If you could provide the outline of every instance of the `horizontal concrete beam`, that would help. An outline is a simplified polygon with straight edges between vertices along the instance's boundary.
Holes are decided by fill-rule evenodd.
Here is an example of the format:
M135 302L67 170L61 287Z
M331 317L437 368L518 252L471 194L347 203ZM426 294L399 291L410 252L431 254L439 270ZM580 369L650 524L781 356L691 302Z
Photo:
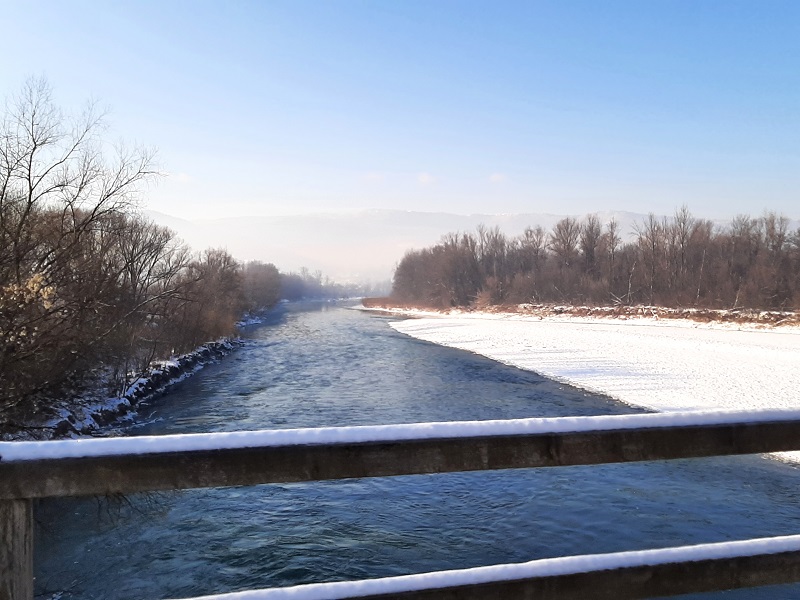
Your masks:
M16 461L0 461L0 499L95 495L178 489L251 485L270 483L484 470L597 464L800 450L800 420L607 430L404 440L371 442L276 445L257 447L214 449Z

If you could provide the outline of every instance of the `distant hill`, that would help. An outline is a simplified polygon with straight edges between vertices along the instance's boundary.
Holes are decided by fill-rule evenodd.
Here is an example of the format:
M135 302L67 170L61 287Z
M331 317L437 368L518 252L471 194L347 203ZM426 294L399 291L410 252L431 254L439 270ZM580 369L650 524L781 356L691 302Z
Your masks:
M186 220L154 211L143 211L153 220L174 230L194 248L224 247L240 260L260 260L274 263L283 271L293 271L305 267L312 271L320 270L324 274L339 282L377 282L390 279L395 266L407 250L431 245L439 241L445 233L459 231L474 231L478 225L499 226L504 233L513 236L522 233L526 227L539 225L548 229L565 216L541 213L497 215L478 214L466 215L389 210L367 210L358 212L314 214L266 217L236 217L213 219ZM602 211L595 213L603 224L613 217L619 222L623 237L633 234L634 224L643 220L647 215L628 212ZM794 220L791 228L796 229L800 223Z

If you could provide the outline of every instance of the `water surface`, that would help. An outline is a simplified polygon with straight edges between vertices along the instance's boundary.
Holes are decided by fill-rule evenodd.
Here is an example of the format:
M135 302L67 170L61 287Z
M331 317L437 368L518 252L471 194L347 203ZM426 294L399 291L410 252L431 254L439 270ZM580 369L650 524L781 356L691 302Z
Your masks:
M117 499L71 499L42 501L37 508L36 555L37 593L42 597L106 599L167 598L315 582L365 578L514 562L564 555L630 550L800 533L799 468L760 457L736 457L614 465L396 477L175 492ZM391 318L325 305L295 305L274 312L265 324L247 329L245 346L216 365L209 366L142 411L139 422L116 433L132 435L435 421L631 413L637 409L471 354L418 341L393 331L387 324ZM770 599L800 598L800 586L776 586L693 598Z

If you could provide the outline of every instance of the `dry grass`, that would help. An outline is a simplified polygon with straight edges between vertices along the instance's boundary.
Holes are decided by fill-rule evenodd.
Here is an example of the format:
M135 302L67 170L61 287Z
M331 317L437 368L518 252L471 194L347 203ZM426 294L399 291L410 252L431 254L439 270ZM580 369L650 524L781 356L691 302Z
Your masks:
M626 320L636 318L667 319L678 319L689 320L701 323L725 323L773 327L786 326L800 326L800 313L783 311L763 311L747 309L672 308L647 305L581 306L546 304L492 305L469 308L463 310L480 312L521 314L542 317L563 316L594 317ZM368 308L379 309L419 309L446 312L434 307L399 302L389 297L367 298L363 300L363 305Z
M623 305L611 306L574 306L535 304L523 304L515 306L501 308L502 311L543 316L564 315L626 319L632 318L677 319L689 320L702 323L712 322L771 326L800 325L800 314L793 312L738 309L674 308L642 305L632 306Z

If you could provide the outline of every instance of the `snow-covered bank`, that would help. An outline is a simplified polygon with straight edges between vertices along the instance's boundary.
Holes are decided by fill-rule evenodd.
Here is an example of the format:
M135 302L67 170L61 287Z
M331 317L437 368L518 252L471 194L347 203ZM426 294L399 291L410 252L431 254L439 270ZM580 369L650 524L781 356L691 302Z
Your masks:
M237 340L222 340L204 344L192 352L163 361L156 362L144 373L130 384L123 394L110 397L102 392L102 377L98 384L98 389L85 391L77 398L67 398L53 405L45 416L36 422L26 423L15 432L0 435L0 439L16 440L35 439L54 439L94 434L104 426L134 413L140 404L163 394L172 386L182 381L206 365L229 353L241 343Z
M773 408L800 408L800 327L787 327L766 329L740 325L709 325L690 321L637 319L623 321L573 317L541 318L509 314L465 313L433 316L429 316L390 323L395 330L422 340L470 351L592 391L603 393L626 403L660 411Z

